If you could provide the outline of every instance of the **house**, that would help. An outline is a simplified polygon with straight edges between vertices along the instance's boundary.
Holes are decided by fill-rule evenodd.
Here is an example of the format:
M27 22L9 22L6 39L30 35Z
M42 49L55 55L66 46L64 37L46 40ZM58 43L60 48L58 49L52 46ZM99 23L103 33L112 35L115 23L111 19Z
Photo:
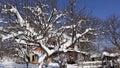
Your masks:
M74 64L76 62L78 53L73 50L70 50L65 53L65 54L67 57L67 63L72 64Z
M29 58L30 58L29 62L33 64L38 64L38 62L39 56L38 56L42 51L43 50L39 47L37 47L33 48L33 51L29 54Z
M86 61L89 60L90 57L90 54L88 52L80 51L77 46L72 46L68 48L68 50L66 54L67 54L69 60L68 60L68 63L70 63L71 64L71 61L72 61L72 63L75 63L80 61ZM72 60L73 60L73 61Z
M0 60L3 59L4 53L5 52L0 50Z
M86 60L88 58L89 54L87 52L79 51L77 46L71 45L71 46L67 48L67 52L59 52L67 56L66 59L67 57L67 62L73 64L74 62L75 64L77 60L81 58L83 59L81 60ZM28 48L27 49L30 49L29 50L28 57L30 58L28 59L30 63L34 64L38 64L39 56L43 54L44 52L41 47L30 46L32 47ZM53 62L53 59L51 59L57 56L59 56L59 54L58 53L54 53L54 54L49 57L48 57L47 61L48 63ZM53 49L54 47L54 45L50 45L49 48L49 49ZM22 57L24 56L22 54L18 54ZM17 49L18 53L22 53L18 50ZM27 50L25 49L27 48L22 48L25 50Z
M118 60L116 59L120 56L119 55L118 53L112 53L106 52L102 52L102 59L105 60Z
M93 53L95 54L91 54L90 59L93 61L100 61L101 59L101 55L103 54L99 53Z
M119 54L117 53L111 53L104 51L106 52L102 52L102 58L101 56L102 60L102 66L106 66L106 67L110 68L110 66L115 65L114 61L115 63L119 57ZM115 66L115 68L116 68L116 67Z

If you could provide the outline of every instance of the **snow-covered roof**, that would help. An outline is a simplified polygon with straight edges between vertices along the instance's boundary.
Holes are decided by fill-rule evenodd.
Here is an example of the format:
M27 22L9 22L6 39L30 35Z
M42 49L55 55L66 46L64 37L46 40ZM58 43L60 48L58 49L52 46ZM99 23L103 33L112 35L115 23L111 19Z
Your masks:
M92 58L101 57L101 54L95 53L97 54L93 54L89 57Z
M109 53L107 52L103 52L102 55L109 56Z
M90 53L82 51L81 51L70 48L66 50L68 51L75 52L87 55Z
M113 53L103 52L102 55L111 57L115 57L119 55L118 53Z
M54 48L56 46L54 45L49 45L48 48Z

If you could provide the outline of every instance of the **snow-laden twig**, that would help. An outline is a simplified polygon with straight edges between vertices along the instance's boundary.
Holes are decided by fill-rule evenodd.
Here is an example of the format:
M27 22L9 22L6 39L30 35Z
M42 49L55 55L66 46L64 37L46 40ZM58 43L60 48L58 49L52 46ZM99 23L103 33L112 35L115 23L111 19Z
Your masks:
M23 27L25 23L25 22L20 14L17 9L13 6L11 6L11 9L4 9L2 10L7 12L8 11L15 13L17 17L18 23L21 23L19 24Z
M2 41L6 40L10 38L12 38L21 34L23 34L23 32L19 32L18 30L18 33L13 33L13 32L10 34L6 35L2 34Z
M87 29L81 34L76 34L76 36L77 38L81 37L87 33L91 30L93 29L89 28Z

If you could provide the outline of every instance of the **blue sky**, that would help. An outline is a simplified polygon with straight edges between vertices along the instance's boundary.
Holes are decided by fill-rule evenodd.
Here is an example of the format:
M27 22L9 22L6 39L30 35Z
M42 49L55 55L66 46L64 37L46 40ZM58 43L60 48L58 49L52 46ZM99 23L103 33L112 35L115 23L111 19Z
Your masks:
M116 14L120 16L120 0L79 0L81 1L80 5L81 3L81 6L86 6L88 10L92 11L92 15L97 17L104 18L105 18L112 14Z

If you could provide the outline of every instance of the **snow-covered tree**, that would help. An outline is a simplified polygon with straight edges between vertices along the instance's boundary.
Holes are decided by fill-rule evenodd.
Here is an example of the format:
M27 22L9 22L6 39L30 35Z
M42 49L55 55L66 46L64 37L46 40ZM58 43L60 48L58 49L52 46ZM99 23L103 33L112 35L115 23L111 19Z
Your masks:
M41 67L43 63L46 59L54 54L58 53L63 52L63 53L68 51L68 49L71 45L75 45L78 41L79 39L79 42L92 42L88 39L83 36L93 30L90 28L88 28L81 32L79 32L79 27L81 27L81 23L84 23L88 20L82 19L81 19L75 24L65 26L65 25L62 23L66 21L65 20L67 16L65 16L69 13L66 11L59 11L55 8L53 8L50 12L46 10L49 9L49 6L45 4L39 3L39 5L31 6L33 7L29 6L21 7L24 9L29 13L27 14L25 14L23 9L23 12L19 12L21 11L17 9L18 8L14 6L9 4L8 5L4 5L4 7L1 11L1 14L8 14L4 16L6 17L1 18L0 21L1 22L9 24L9 26L1 28L2 34L1 32L2 42L7 41L13 40L15 45L16 45L20 46L16 49L22 54L18 54L28 63L29 62L27 58L28 57L29 57L30 50L27 48L30 46L40 47L43 51L43 53L40 53L38 54L39 58L39 63L40 63L39 67L41 68ZM74 30L74 34L72 31L66 32L66 30ZM49 47L51 46L55 46L51 49Z

